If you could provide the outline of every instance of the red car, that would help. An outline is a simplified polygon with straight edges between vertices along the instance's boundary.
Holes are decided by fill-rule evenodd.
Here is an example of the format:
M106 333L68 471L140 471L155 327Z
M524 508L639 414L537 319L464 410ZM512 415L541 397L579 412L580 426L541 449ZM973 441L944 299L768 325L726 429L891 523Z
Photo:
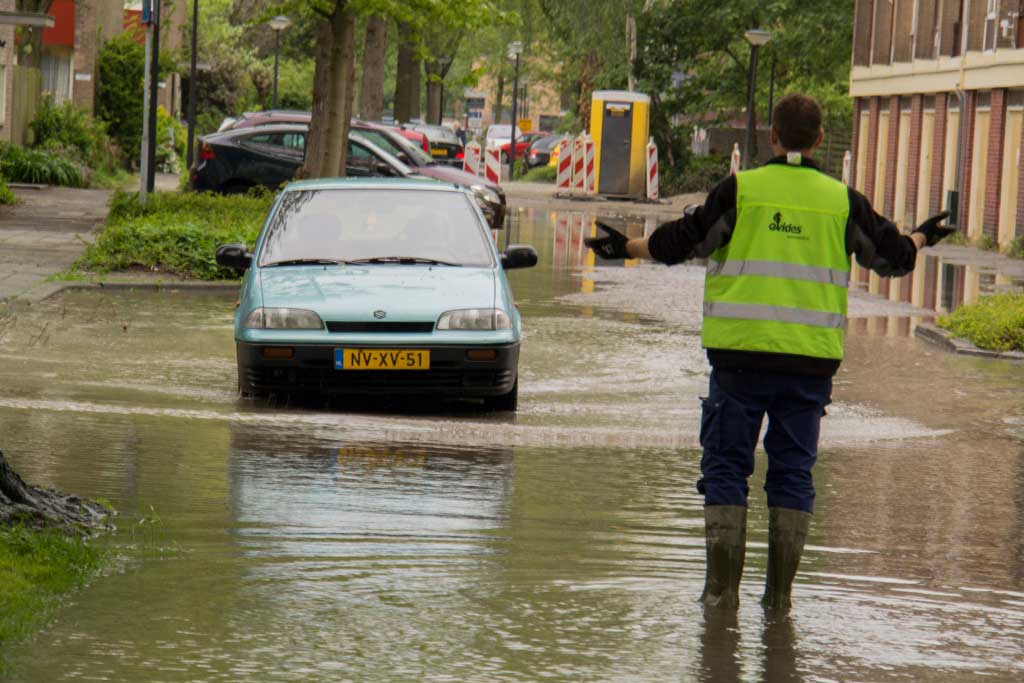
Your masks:
M516 159L519 160L525 159L528 151L533 142L550 134L547 133L536 132L522 133L516 140ZM511 144L511 142L501 145L501 159L502 163L508 163L508 155Z

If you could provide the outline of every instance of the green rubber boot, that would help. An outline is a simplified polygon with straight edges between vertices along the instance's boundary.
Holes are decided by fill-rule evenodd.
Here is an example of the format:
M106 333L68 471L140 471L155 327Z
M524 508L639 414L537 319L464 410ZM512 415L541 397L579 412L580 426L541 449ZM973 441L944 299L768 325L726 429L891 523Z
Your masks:
M792 584L799 565L812 514L802 511L778 507L769 509L769 543L766 588L761 603L765 608L789 608L791 604L791 596Z
M707 565L705 588L700 600L705 606L735 609L739 606L739 588L745 557L746 526L747 508L743 506L705 506L705 522Z

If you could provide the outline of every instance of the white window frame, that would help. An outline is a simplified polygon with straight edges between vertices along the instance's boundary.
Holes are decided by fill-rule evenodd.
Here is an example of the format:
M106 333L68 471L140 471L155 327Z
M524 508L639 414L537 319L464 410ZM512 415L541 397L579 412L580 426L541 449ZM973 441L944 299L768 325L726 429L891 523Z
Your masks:
M987 11L984 24L983 33L983 52L995 52L999 41L999 31L998 20L1000 9L1000 0L987 0ZM989 42L989 37L991 33L992 39L991 45Z

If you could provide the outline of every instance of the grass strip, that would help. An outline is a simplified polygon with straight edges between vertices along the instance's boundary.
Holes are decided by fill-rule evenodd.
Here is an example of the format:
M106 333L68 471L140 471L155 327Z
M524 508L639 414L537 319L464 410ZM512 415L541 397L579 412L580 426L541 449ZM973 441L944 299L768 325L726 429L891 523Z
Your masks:
M985 297L974 303L964 305L948 316L943 316L938 320L937 325L951 332L954 336L967 339L980 348L995 351L1024 351L1024 293L1004 293Z
M63 595L81 586L98 571L102 564L104 552L86 539L57 528L34 529L23 526L0 527L0 654L7 644L24 638L41 625L59 603Z
M110 213L104 229L75 265L75 269L102 272L129 270L135 268L170 273L188 278L211 280L236 278L238 274L215 263L215 250L222 243L243 242L253 246L274 200L272 193L228 196L177 192L157 193L150 195L147 205L143 210L137 193L118 192L113 196Z

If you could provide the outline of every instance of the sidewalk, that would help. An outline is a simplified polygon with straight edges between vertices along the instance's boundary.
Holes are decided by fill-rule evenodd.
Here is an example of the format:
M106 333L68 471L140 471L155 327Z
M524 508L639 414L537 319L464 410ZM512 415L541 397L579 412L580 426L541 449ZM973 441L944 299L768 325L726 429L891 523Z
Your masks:
M0 314L16 301L32 302L48 294L47 280L51 275L68 269L84 250L94 231L100 227L106 218L111 191L48 187L44 189L15 189L19 202L15 206L0 206Z

